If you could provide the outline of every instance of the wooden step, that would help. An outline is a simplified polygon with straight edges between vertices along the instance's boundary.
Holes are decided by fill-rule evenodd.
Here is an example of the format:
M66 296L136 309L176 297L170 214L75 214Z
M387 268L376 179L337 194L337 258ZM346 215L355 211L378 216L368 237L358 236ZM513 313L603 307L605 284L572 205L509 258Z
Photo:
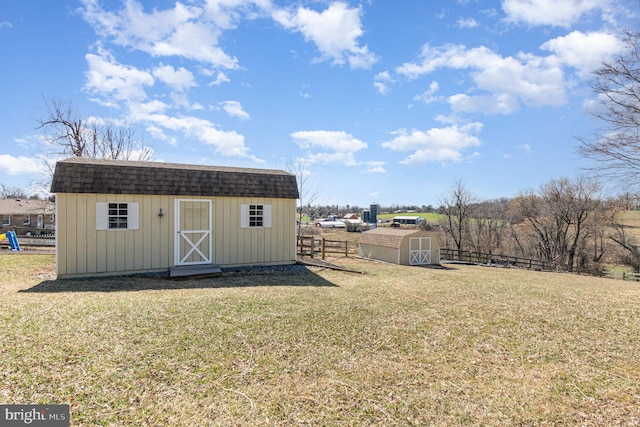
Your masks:
M222 274L222 270L220 269L218 265L212 264L198 264L196 265L191 265L175 266L170 268L169 275L171 277L203 276L218 276Z

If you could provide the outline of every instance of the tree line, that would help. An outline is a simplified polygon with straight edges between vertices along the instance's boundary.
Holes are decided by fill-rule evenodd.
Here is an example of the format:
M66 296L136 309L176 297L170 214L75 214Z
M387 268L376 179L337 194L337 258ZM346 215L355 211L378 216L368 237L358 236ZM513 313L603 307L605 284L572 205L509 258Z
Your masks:
M600 185L595 179L581 177L573 179L565 178L551 180L536 190L521 191L516 197L490 200L481 200L470 191L463 182L457 181L440 196L437 209L430 205L400 205L378 206L379 214L399 211L434 212L440 215L438 221L427 221L421 227L440 233L441 246L456 249L460 258L467 251L523 258L538 259L556 265L558 269L570 272L597 274L603 271L607 265L614 264L629 266L636 272L640 272L640 233L633 233L633 227L625 223L625 212L640 209L640 195L627 193L613 197L603 197ZM361 213L364 208L356 205L306 205L299 214L312 218L325 217L331 214L342 216L348 213Z
M582 177L574 179L563 178L551 180L538 189L521 192L516 197L485 201L478 201L462 182L458 181L442 196L439 211L442 215L438 225L442 233L442 246L456 248L459 255L466 251L539 259L554 264L560 269L571 272L592 273L601 272L607 264L620 264L629 266L636 272L640 272L640 241L625 222L623 213L637 206L634 202L637 197L632 197L628 194L611 198L603 198L598 181Z

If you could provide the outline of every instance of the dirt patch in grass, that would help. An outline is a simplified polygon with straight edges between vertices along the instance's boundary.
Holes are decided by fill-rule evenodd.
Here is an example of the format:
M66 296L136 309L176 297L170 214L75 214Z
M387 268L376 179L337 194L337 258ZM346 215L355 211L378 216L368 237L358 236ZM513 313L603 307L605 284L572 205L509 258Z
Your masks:
M52 267L53 256L0 256L0 266L6 279L0 286L0 368L0 401L7 403L70 403L73 425L314 425L640 425L640 286L633 283L563 274L462 266L440 270L392 265L340 257L330 262L363 274L312 267L308 274L244 275L199 280L200 286L127 292L20 292L44 281L38 276ZM302 286L315 280L332 286Z

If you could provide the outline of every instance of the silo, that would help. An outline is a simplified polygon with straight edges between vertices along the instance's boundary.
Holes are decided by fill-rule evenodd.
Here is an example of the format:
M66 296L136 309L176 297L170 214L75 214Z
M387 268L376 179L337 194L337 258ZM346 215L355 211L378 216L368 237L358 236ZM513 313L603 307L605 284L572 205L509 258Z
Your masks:
M377 224L377 219L378 205L374 204L371 204L370 207L370 218L369 223Z
M368 210L363 210L362 221L365 223L370 223L370 211Z

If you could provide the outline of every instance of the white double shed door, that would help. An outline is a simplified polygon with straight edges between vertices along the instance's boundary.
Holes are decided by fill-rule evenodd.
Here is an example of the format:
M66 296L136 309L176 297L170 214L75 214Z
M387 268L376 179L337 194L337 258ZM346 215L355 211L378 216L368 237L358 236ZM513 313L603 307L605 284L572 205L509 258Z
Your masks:
M424 265L431 264L432 248L431 237L410 237L409 244L409 265Z

